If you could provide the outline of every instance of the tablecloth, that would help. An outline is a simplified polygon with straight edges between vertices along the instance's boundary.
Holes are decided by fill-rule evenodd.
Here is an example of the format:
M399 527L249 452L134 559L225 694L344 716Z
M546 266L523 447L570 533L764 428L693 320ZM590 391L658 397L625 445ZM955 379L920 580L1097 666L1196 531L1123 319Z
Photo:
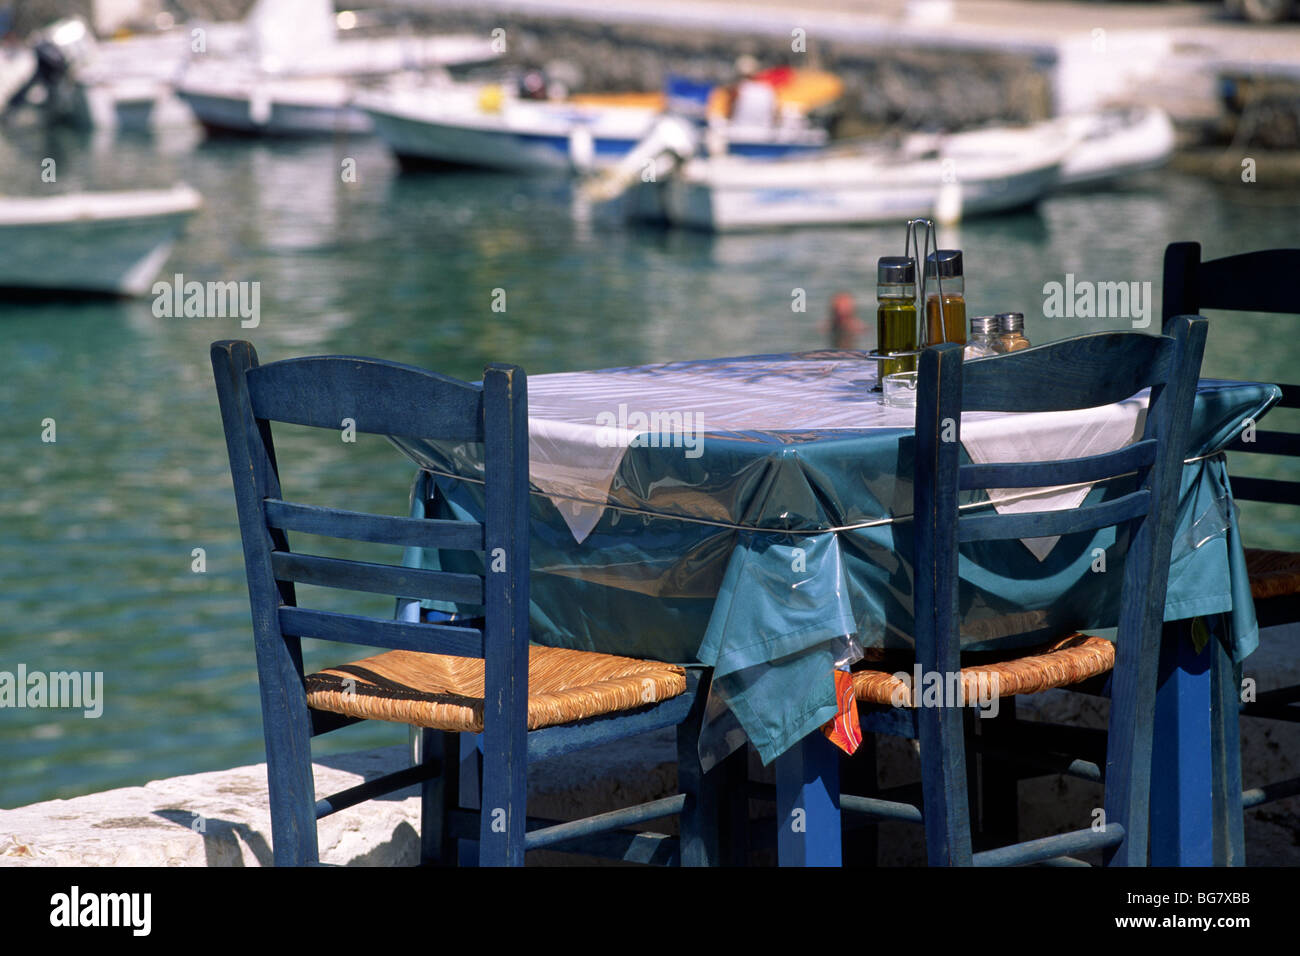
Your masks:
M911 647L912 411L879 406L873 364L856 352L818 352L709 360L530 378L532 562L532 627L538 643L713 666L715 689L766 763L836 714L833 668L851 634L862 647ZM1165 619L1229 612L1237 660L1253 651L1258 638L1222 450L1250 419L1258 419L1281 395L1273 385L1203 380L1198 390L1182 483ZM1032 643L1070 628L1110 628L1123 570L1114 528L1062 538L1040 555L1019 541L964 544L960 572L961 638L966 647ZM393 440L421 469L411 513L439 517L480 517L482 506L480 446ZM422 553L412 559L421 566L474 570L474 555ZM996 443L999 420L1021 427L1018 418L986 413L963 417L963 432L991 428ZM1087 500L1102 500L1131 491L1130 478L1082 489ZM1110 411L1111 436L1140 429L1140 418ZM1062 416L1062 431L1078 430L1078 420ZM1065 436L1061 451L1077 446L1078 437ZM962 497L976 508L983 492Z

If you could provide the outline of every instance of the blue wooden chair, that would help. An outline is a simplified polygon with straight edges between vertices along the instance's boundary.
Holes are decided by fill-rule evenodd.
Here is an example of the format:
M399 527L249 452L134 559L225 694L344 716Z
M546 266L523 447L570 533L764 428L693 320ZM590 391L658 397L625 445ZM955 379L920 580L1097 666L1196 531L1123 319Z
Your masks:
M927 349L921 357L916 422L914 594L916 658L923 674L961 682L963 700L991 691L1003 696L1048 689L1110 674L1111 710L1103 765L1091 774L1105 783L1105 825L974 852L966 750L972 708L950 698L930 707L887 668L872 664L853 673L864 731L913 737L919 741L922 767L921 806L870 796L842 795L842 810L872 819L924 822L928 861L933 865L1010 865L1043 862L1077 862L1076 854L1100 848L1108 864L1143 865L1147 860L1149 791L1157 667L1181 461L1204 345L1206 322L1185 316L1171 322L1167 337L1117 331L1078 337L998 357L962 363L962 347L949 344ZM958 626L958 566L962 547L980 542L1070 534L1121 525L1129 526L1116 545L1126 552L1115 643L1074 633L1030 651L1021 650L963 665ZM1117 452L1058 462L961 464L960 421L962 411L1052 411L1091 407L1122 400L1150 386L1151 402L1142 439ZM1068 510L1003 515L988 509L958 509L959 492L996 488L1027 488L1128 478L1134 489Z
M1300 249L1271 249L1202 262L1200 243L1181 242L1168 245L1165 253L1162 312L1166 326L1176 314L1204 309L1300 315ZM1300 622L1300 552L1245 548L1245 557L1258 623L1263 628ZM1281 687L1262 693L1253 702L1241 704L1235 677L1214 698L1225 706L1225 734L1237 733L1237 717L1230 711L1237 707L1243 715L1300 723L1300 685ZM1233 497L1238 500L1300 506L1300 481L1230 475ZM1300 433L1275 430L1255 430L1252 442L1239 437L1227 449L1234 454L1287 458L1293 467L1300 454ZM1242 795L1242 807L1250 808L1300 793L1300 777L1249 790ZM1300 409L1300 384L1281 384L1280 408Z
M475 842L483 865L522 865L525 851L545 847L652 862L713 863L717 858L717 792L700 771L695 743L704 702L701 674L671 665L555 648L529 647L528 403L524 371L514 366L491 365L480 386L404 365L347 356L300 358L260 366L251 343L223 340L211 349L244 547L267 752L274 859L277 865L318 863L316 819L418 782L423 786L422 857L428 862L454 862L457 838ZM487 512L484 523L375 515L284 501L271 430L272 421L340 431L349 418L359 433L484 443ZM527 762L670 726L678 726L680 794L580 821L560 822L525 818ZM416 765L325 798L314 794L310 738L366 718L421 726L424 759ZM482 619L450 623L396 620L303 607L296 598L295 583L482 607ZM483 575L435 571L301 553L290 548L289 532L378 544L482 552ZM309 675L304 674L302 637L382 649L377 655ZM481 770L479 812L460 809L458 778L462 764ZM670 815L680 815L680 839L621 829ZM462 734L475 758L463 762L455 753Z

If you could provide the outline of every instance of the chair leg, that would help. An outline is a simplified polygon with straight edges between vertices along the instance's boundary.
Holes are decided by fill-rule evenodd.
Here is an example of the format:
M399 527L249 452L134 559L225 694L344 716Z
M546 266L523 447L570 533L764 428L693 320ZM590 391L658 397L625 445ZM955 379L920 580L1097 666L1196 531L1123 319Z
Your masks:
M1213 635L1211 640L1212 726L1213 830L1213 851L1215 865L1245 866L1240 739L1240 670L1234 665L1227 647L1229 623L1222 614L1213 619Z
M458 771L459 806L466 809L481 810L481 790L483 767L481 734L458 734L457 748L459 752ZM463 867L475 867L479 865L479 840L462 838L456 841L456 865Z
M526 825L526 747L508 747L488 732L484 738L483 771L481 782L481 799L479 841L479 866L522 866L524 862L524 848Z
M983 754L979 755L979 849L988 849L1013 844L1018 841L1019 821L1018 814L1019 776L1013 763ZM976 719L981 744L996 748L1002 739L1014 731L1016 719L1015 698L1011 696L1000 699L998 716Z
M918 715L918 734L921 752L923 809L928 861L931 866L970 866L972 861L971 833L965 753L965 708L946 706L922 706Z
M872 733L864 733L861 744L853 755L841 754L841 792L868 797L875 796L878 791L877 736ZM843 862L845 866L876 866L878 861L879 825L875 822L851 826L846 823L843 833Z
M677 728L678 790L686 796L680 816L680 865L685 866L710 866L720 864L719 826L721 818L723 796L720 784L725 772L721 763L706 773L700 764L698 751L699 731L704 712L708 689L706 684L697 694L689 715Z
M422 865L455 865L457 861L455 841L450 832L450 811L458 806L459 782L459 734L442 732L425 728L416 728L419 735L421 764L437 760L442 764L441 773L436 777L424 781L421 788L421 850L420 861Z
M273 861L276 866L303 866L319 862L315 806L315 793L310 744L310 718L304 702L300 717L293 706L264 712L264 729L267 755L268 787L272 832ZM286 692L279 701L293 700Z
M1118 822L1125 828L1121 844L1104 850L1103 859L1106 866L1147 866L1150 829L1152 760L1159 654L1121 641L1116 646L1117 659L1113 673L1105 771L1104 808L1107 824ZM1184 636L1179 628L1165 625L1163 641L1181 641Z
M751 843L749 767L749 749L746 745L729 756L714 771L723 773L718 785L722 796L722 830L720 834L721 854L721 863L726 866L743 867L748 865Z

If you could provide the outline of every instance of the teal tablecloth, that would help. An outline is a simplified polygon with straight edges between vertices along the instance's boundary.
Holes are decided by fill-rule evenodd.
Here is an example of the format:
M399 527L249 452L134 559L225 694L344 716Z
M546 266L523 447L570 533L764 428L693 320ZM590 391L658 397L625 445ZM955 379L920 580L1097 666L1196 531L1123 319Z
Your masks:
M832 669L850 634L863 646L910 647L912 630L911 579L912 434L909 429L880 428L865 431L708 433L700 457L688 458L672 447L630 447L610 491L610 505L585 541L578 543L549 497L532 495L532 626L538 643L714 667L715 686L766 763L836 714ZM1254 651L1258 636L1222 448L1281 396L1273 385L1203 380L1198 390L1183 477L1165 620L1229 613L1236 660ZM974 543L962 547L960 607L965 645L1032 643L1067 629L1111 628L1122 576L1114 529L1063 537L1041 563L1019 541ZM432 517L481 517L482 489L474 447L395 441L421 468L412 497L412 514ZM472 570L473 555L425 553L407 557L420 566ZM1089 501L1127 493L1123 480L1092 488ZM1105 571L1098 572L1098 547L1105 552Z

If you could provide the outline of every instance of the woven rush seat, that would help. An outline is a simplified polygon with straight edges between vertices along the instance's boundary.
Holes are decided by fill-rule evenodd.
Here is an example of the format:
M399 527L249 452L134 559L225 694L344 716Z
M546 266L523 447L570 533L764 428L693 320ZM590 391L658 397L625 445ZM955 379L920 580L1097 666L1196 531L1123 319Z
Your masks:
M963 700L970 702L987 699L991 689L1000 697L1039 692L1072 684L1105 673L1113 668L1115 659L1115 644L1102 638L1077 633L1039 646L1018 651L1016 657L971 665L961 670ZM868 666L852 673L854 692L859 702L891 706L913 707L911 683L912 660L910 655L894 656L893 667L889 662L889 653L867 654ZM894 675L901 671L908 676L907 682Z
M308 705L314 709L363 718L398 722L447 731L478 733L483 730L485 669L484 660L397 650L319 671L305 678ZM673 665L577 650L530 646L527 727L532 730L638 708L678 696L686 690L685 669Z
M1300 553L1257 549L1244 549L1252 597L1257 600L1300 593Z

